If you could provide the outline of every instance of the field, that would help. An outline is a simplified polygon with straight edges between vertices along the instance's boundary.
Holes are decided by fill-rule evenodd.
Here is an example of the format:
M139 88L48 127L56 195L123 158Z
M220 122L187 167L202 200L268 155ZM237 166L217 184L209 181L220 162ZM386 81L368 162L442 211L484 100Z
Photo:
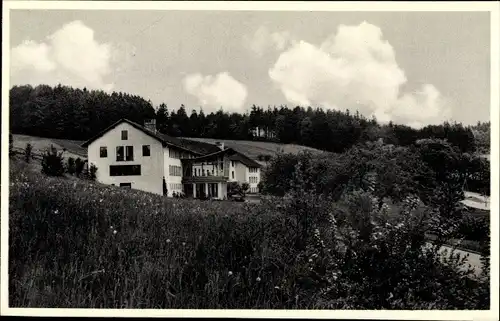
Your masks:
M315 153L324 153L324 151L305 146L292 144L284 144L268 142L251 141L233 140L223 140L207 138L185 138L188 139L210 143L221 142L227 147L232 148L239 152L243 153L253 159L257 160L260 155L268 155L272 156L281 151L285 153L291 153L296 154L302 151L309 151Z
M80 146L84 141L76 141L60 139L38 137L25 135L13 134L13 144L15 149L20 151L25 149L27 142L31 144L35 152L42 153L48 148L52 145L60 151L67 150L63 153L65 157L83 158L87 158L87 153L86 149Z
M415 241L401 224L379 226L382 234L368 248L352 231L352 227L317 221L317 233L302 229L301 215L337 213L341 217L345 207L301 193L302 197L263 200L261 204L219 202L173 199L78 179L71 176L58 178L42 176L32 163L28 165L19 159L13 159L10 166L9 223L9 272L10 306L15 307L132 308L318 309L443 308L482 307L488 304L480 283L470 280L455 270L453 261L442 265L431 253L417 249L413 252L407 250ZM375 255L370 248L374 245L389 249ZM340 235L350 240L346 243L337 243ZM347 234L329 235L338 229Z

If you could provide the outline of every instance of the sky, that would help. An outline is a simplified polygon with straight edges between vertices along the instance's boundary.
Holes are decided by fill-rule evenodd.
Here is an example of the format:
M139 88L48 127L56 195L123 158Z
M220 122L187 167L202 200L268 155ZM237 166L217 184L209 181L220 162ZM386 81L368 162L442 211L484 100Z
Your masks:
M165 102L169 109L176 109L183 103L189 111L202 107L205 113L222 109L229 112L248 112L253 104L264 106L306 106L355 111L383 122L391 121L416 127L453 121L469 124L490 120L490 18L488 12L339 12L187 11L11 10L10 15L10 85L33 84L66 85L82 88L127 92L150 100L156 106Z

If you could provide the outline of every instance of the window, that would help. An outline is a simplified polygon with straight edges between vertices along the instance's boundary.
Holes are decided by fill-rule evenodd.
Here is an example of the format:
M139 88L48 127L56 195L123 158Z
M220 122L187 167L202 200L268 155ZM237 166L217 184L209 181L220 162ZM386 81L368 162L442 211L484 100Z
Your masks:
M128 140L128 131L126 130L122 130L121 133L121 139L124 140Z
M140 176L141 174L141 166L139 165L111 165L109 169L110 169L110 176Z
M179 166L169 165L169 175L172 176L181 176L182 172L182 170L181 166Z
M131 183L120 183L120 187L122 187L131 188Z
M143 145L142 148L142 152L143 156L150 156L150 145Z
M235 166L235 162L233 161L231 161L231 166L234 167Z
M124 147L122 146L117 146L116 149L116 161L124 161Z
M133 161L134 159L133 146L126 146L126 161Z
M234 171L232 171L232 179L234 179L235 178Z
M100 147L100 157L102 158L106 158L107 156L107 147Z

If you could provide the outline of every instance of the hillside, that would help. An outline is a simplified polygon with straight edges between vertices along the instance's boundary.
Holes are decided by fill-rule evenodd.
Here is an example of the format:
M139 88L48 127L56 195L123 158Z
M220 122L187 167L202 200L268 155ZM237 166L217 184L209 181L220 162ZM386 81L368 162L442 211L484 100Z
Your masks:
M257 161L260 155L268 155L272 156L281 151L285 153L291 153L296 154L302 151L309 151L313 153L324 153L324 151L305 146L292 144L286 144L267 142L254 141L236 140L229 140L206 138L196 138L187 137L183 138L186 139L210 143L220 142L224 143L225 147L232 148L237 151L242 153Z
M246 155L262 164L266 164L259 160L259 155L268 155L273 156L281 150L286 153L291 153L295 154L306 150L315 153L322 153L323 151L305 146L290 144L285 144L265 142L237 140L222 140L206 138L184 138L186 139L214 144L215 142L219 141L224 143L226 147L232 148ZM18 150L24 149L28 142L32 145L35 152L43 153L52 144L59 150L67 149L64 153L64 157L81 157L86 158L87 153L86 148L81 147L82 141L69 140L31 136L25 135L13 134L13 138L14 148Z
M82 141L68 140L51 138L47 138L32 136L25 135L13 134L13 144L15 149L19 151L24 149L29 142L33 147L33 151L36 153L42 153L46 150L52 145L58 150L62 150L67 149L64 153L65 157L83 158L87 158L87 153L86 149L79 146L84 142Z

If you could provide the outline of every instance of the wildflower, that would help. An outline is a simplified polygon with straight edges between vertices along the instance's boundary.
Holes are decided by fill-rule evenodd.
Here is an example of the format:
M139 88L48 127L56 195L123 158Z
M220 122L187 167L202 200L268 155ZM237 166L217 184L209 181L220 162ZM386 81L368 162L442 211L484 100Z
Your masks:
M307 261L312 262L313 261L312 258L308 258L310 259Z
M58 209L54 210L54 212L52 213L57 214L60 212L57 210Z
M113 234L117 234L117 231L115 230L114 229Z
M228 273L229 276L232 276L233 274L232 270L231 272L230 270Z
M258 276L256 279L257 282L260 282L261 280L260 276L259 278Z
M169 239L167 239L166 242L169 243L172 241Z
M113 229L113 226L110 226L110 229Z
M276 289L280 289L279 286L275 286L274 288Z
M184 242L182 242L182 245L185 246L187 244Z

